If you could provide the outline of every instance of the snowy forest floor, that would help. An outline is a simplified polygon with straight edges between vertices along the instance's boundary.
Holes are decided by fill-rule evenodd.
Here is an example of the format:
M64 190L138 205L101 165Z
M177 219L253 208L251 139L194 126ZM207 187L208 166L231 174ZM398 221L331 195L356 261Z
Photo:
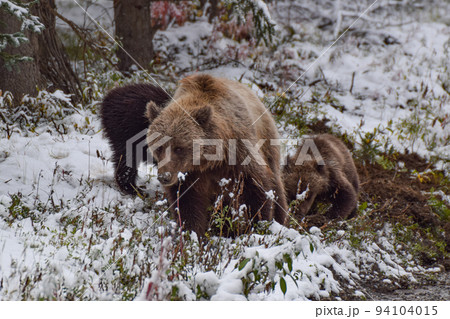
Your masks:
M398 299L404 300L449 299L448 272L450 268L450 136L450 5L447 1L380 2L353 25L359 14L369 7L370 1L341 1L338 9L332 1L270 1L269 11L277 26L273 42L256 44L252 39L251 24L228 29L230 21L208 23L206 16L193 17L182 25L173 24L155 35L156 58L151 72L137 71L127 78L102 59L77 60L73 64L83 81L83 102L74 104L64 93L41 91L37 98L26 97L18 107L13 106L11 96L4 92L0 95L0 300L11 300L375 300ZM270 109L284 138L299 138L304 134L331 133L340 137L352 151L361 181L357 216L349 221L330 222L323 218L307 218L284 227L274 223L262 223L255 229L234 239L217 236L225 219L219 214L215 215L206 241L199 241L195 234L180 232L176 221L166 210L170 204L165 201L153 167L143 165L140 169L140 184L145 185L150 195L145 199L123 196L114 184L110 149L102 133L97 111L103 96L114 86L155 80L172 93L179 79L196 71L237 79L251 86ZM67 32L66 46L72 57L77 56L79 46ZM66 7L64 13L78 22L83 15L76 7ZM108 44L107 37L91 23L92 33ZM436 286L434 295L425 287ZM111 10L105 0L106 12Z

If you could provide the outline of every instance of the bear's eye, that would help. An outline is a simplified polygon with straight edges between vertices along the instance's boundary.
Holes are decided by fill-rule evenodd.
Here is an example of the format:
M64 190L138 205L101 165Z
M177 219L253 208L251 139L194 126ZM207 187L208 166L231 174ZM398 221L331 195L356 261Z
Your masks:
M161 146L157 148L156 148L154 152L156 153L154 154L161 154L163 150L162 146Z
M182 153L183 149L180 147L175 147L174 151L177 155L178 154Z

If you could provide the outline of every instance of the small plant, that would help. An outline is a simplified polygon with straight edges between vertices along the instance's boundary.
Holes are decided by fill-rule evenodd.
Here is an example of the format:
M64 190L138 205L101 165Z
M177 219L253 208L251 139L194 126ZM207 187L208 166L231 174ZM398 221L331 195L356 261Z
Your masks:
M217 235L221 237L224 236L231 236L235 237L249 232L252 227L252 219L249 215L246 205L239 205L240 199L243 193L243 189L244 185L242 181L242 175L240 179L235 181L227 180L223 179L220 183L222 190L215 203L213 208L211 210L210 235L214 234L218 231Z
M450 208L448 203L441 199L437 196L433 189L432 188L430 198L428 201L428 203L434 212L438 215L441 220L446 221L450 221Z
M266 104L274 115L277 121L283 123L286 127L290 125L296 128L297 132L292 133L300 136L317 131L318 126L323 134L323 125L328 120L324 119L323 120L324 114L320 107L325 103L317 92L313 92L313 98L307 101L301 101L301 97L303 96L303 92L297 96L294 96L288 92L281 93L277 92L272 95L268 94L265 98L264 104ZM327 133L330 130L326 129Z
M9 212L9 216L7 218L8 223L11 224L16 221L25 219L30 218L32 222L38 221L38 216L37 212L29 207L29 205L24 203L23 200L24 198L22 193L18 192L18 193L10 195L11 199L11 204L8 208Z
M243 272L245 267L245 275L241 279L243 286L243 292L244 296L248 297L250 293L255 291L255 289L266 289L268 288L273 289L273 283L270 282L268 287L266 283L268 279L269 274L269 270L266 261L259 262L256 260L259 256L257 254L256 259L246 258L242 259L237 265L236 263L237 270ZM247 264L249 266L246 268Z
M430 133L429 129L424 125L426 123L418 112L414 112L410 117L400 120L397 125L398 133L398 138L402 141L406 141L410 143L411 151L414 152L415 145L418 139L422 139Z
M382 147L382 143L380 142L379 135L380 133L379 128L375 128L372 132L367 132L363 134L358 132L360 139L359 148L356 152L357 156L361 159L364 164L371 164L375 163L378 156L381 152Z
M396 167L396 163L388 156L384 155L385 154L380 154L380 156L376 157L376 163L380 165L383 169L387 170L391 170L395 168Z

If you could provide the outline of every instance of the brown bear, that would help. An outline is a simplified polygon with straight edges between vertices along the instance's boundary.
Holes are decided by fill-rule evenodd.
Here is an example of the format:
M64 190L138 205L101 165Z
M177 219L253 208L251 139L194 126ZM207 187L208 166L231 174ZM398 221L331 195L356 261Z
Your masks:
M288 203L297 200L294 210L295 215L299 218L305 217L316 199L322 202L327 202L333 204L326 214L327 217L332 219L339 218L345 219L351 217L356 213L356 209L359 186L359 178L351 154L343 142L334 136L327 134L321 134L303 140L294 156L289 156L287 160L287 164L283 169L283 179ZM308 154L308 149L313 151L312 154Z
M115 171L115 179L121 191L127 194L135 195L139 190L136 185L137 171L138 165L143 161L147 161L147 146L144 142L143 149L138 152L134 147L128 155L131 159L127 166L127 149L126 145L128 141L136 137L135 145L146 138L146 131L149 125L148 119L145 115L147 102L151 101L162 108L168 101L171 97L162 89L150 84L133 84L113 89L109 92L104 99L100 107L100 117L105 136L109 141L113 153L112 160Z
M164 109L153 103L148 104L147 116L151 124L148 131L149 148L158 163L158 177L171 203L176 204L184 227L202 236L206 231L210 220L208 209L212 207L221 189L219 183L223 178L244 181L240 203L245 204L253 221L274 219L281 224L285 224L287 215L287 205L281 178L279 146L270 143L271 138L275 140L279 138L273 118L252 90L238 82L205 74L197 74L182 79L172 101ZM178 178L179 172L187 174L181 182Z

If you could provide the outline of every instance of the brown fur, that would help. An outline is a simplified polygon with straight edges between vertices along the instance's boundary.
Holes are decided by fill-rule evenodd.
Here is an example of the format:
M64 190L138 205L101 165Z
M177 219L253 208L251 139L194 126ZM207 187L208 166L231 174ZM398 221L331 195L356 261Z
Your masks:
M295 206L295 212L296 216L301 218L308 214L311 207L316 199L322 201L331 203L333 205L326 214L330 219L340 218L344 219L353 216L356 211L356 207L359 188L359 181L356 169L351 155L344 143L334 136L327 134L314 136L312 140L317 147L325 165L319 165L317 159L313 157L309 160L305 161L300 165L295 165L301 150L301 145L294 156L288 158L287 164L283 170L283 178L288 204L295 200L298 193L302 193L308 188L304 201ZM296 163L302 163L301 160Z
M153 103L148 104L147 115L152 123L149 128L148 135L149 148L157 161L161 164L170 154L170 161L166 164L158 165L158 175L171 202L179 205L181 219L187 229L193 230L202 236L206 232L210 217L207 208L212 206L220 190L219 181L223 178L231 178L236 181L242 173L244 186L241 200L251 211L254 220L270 220L274 217L281 224L285 224L287 206L279 168L280 158L279 148L270 144L270 139L278 139L278 133L273 119L256 95L246 86L237 82L202 74L198 74L183 79L174 95L175 100L162 110ZM219 160L207 161L205 155L217 153L215 146L202 146L200 153L200 165L193 165L193 141L197 139L219 139L223 141L223 155ZM260 139L266 140L258 153L262 159L264 165L259 165L254 155L243 144L242 139L248 139L254 144ZM150 138L155 132L172 138L160 148ZM236 165L230 165L229 151L231 146L229 139L236 140ZM265 191L274 190L277 197L277 203L268 200ZM187 173L185 181L180 184L177 178L177 172ZM251 159L249 165L241 165L248 155ZM177 202L177 195L178 190L180 196ZM165 181L163 176L169 176Z

